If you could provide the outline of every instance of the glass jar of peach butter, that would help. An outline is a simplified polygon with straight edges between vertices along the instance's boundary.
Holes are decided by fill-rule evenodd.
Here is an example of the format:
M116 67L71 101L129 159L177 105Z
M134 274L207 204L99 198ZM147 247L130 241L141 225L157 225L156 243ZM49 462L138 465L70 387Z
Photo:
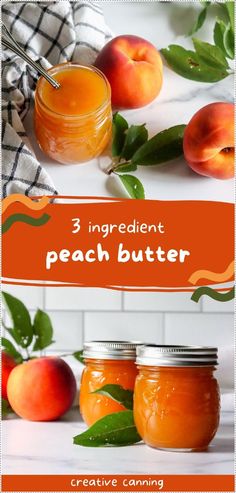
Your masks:
M93 392L108 384L114 384L119 385L125 389L133 390L136 376L137 376L137 368L135 364L137 343L133 342L119 341L91 341L84 344L83 356L85 360L85 367L82 375L80 391L80 411L83 418L87 425L91 425L104 416L116 412L124 410L124 406L110 398L100 394Z
M148 345L137 347L137 363L139 371L135 384L134 399L134 418L139 434L147 445L155 448L176 451L198 451L206 449L213 438L218 428L220 403L218 383L213 374L217 363L217 349L212 347L163 346Z
M42 77L38 81L35 94L35 101L34 122L36 138L41 149L49 156L60 163L67 164L79 163L91 160L101 154L107 145L111 137L112 124L111 95L110 85L103 73L92 66L84 66L69 62L57 65L49 69L48 73L60 83L60 89L53 88L49 82Z

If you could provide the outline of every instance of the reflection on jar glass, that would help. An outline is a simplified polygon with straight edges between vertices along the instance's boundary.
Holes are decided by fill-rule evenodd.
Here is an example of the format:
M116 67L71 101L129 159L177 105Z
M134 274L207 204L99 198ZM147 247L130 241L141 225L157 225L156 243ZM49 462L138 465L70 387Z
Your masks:
M36 137L40 148L50 157L63 164L75 164L91 160L101 154L111 139L112 125L111 96L110 86L105 76L97 68L90 66L84 66L69 62L52 67L47 72L52 76L62 85L59 89L55 89L41 76L36 88L34 120Z
M83 355L85 359L85 368L82 375L80 393L80 410L83 418L87 425L91 425L105 415L124 410L124 406L116 402L112 399L103 395L97 394L93 394L94 391L108 384L114 384L119 385L125 389L133 390L137 371L135 363L137 343L122 341L92 341L84 344L84 348Z
M140 346L137 350L137 361L139 372L135 383L134 402L134 418L138 431L145 443L152 447L177 451L197 451L206 449L216 433L219 423L220 398L218 384L213 374L217 360L217 348L177 346L150 346Z

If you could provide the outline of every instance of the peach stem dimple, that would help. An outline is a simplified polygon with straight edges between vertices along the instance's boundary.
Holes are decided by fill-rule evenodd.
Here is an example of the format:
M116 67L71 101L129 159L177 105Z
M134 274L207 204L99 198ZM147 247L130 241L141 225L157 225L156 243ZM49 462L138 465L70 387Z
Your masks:
M226 147L222 149L221 152L225 153L229 153L234 151L234 147Z

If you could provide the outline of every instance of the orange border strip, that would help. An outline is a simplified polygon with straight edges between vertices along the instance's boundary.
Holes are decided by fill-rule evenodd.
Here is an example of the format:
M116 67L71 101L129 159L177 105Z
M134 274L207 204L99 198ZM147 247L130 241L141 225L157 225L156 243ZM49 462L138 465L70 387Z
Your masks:
M66 492L83 492L87 491L101 493L114 491L121 492L148 492L159 491L172 493L175 492L226 492L228 493L234 491L234 475L161 475L139 475L135 474L121 475L64 475L47 475L3 475L3 491L8 493L11 492ZM150 481L156 480L154 484L139 485L138 480ZM131 485L126 485L130 479L138 481L136 486ZM107 482L100 486L96 485L97 478L104 483L104 478ZM83 480L85 483L92 480L95 482L91 487L87 484L83 485ZM156 483L160 480L164 483L159 489ZM71 481L78 481L78 486L72 486ZM111 481L116 481L116 484L111 485Z

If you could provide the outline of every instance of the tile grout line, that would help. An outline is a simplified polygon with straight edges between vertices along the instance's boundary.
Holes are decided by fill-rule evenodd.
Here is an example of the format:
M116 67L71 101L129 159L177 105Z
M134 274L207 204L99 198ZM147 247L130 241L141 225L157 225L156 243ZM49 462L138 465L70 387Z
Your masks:
M125 294L122 290L121 295L121 311L124 312L125 312L125 298L124 296Z
M77 310L75 309L46 308L46 312L65 313L82 313L95 314L93 313L100 314L98 313L105 314L123 313L126 314L130 313L157 314L161 314L165 313L167 315L191 315L189 314L196 315L231 315L235 312L231 311L198 311L200 310L194 311L183 311L185 310L178 311L172 310L174 311L167 311L159 310L151 309L153 310L131 309L123 309L123 306L120 310L116 308L117 309L111 309L109 310L105 309L101 309L87 310L82 308ZM30 312L34 311L38 308L29 308Z
M42 308L45 312L46 310L46 289L44 286L42 289Z
M203 297L201 297L200 302L200 313L203 313L204 312L203 301Z
M82 346L84 345L85 339L85 311L82 311L81 316L82 314L82 332L81 330L82 334Z
M163 315L163 344L165 344L166 338L166 312L164 312Z

